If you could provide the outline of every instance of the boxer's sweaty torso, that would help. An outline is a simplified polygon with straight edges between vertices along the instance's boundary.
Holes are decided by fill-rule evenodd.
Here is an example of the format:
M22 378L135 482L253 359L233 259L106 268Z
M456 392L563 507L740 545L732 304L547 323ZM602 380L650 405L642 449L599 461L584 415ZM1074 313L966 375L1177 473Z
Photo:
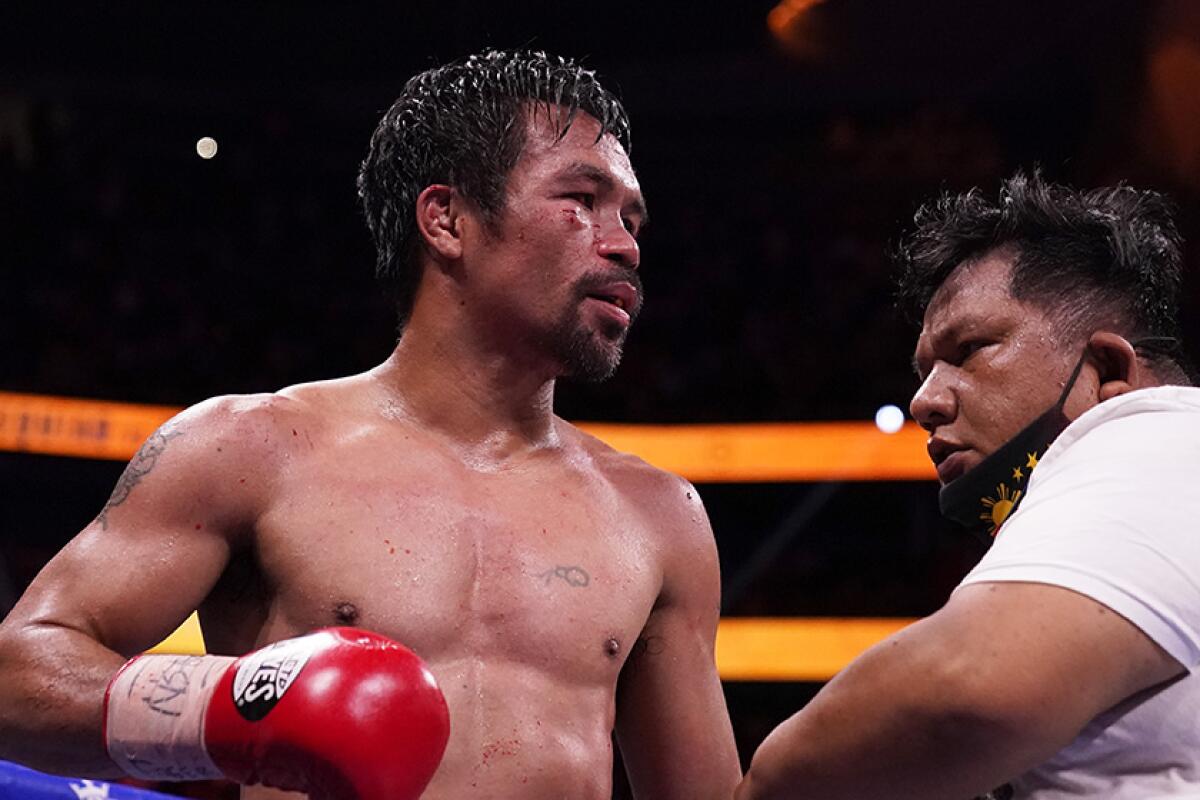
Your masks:
M443 763L425 798L609 798L611 791L612 739L617 678L630 653L655 647L654 639L639 639L663 588L661 519L679 515L684 483L588 438L561 421L555 445L495 459L414 425L401 414L381 414L352 381L293 390L282 397L247 399L247 436L271 453L274 475L232 469L229 481L269 482L256 526L200 610L210 652L238 654L266 643L330 625L353 625L377 631L404 643L425 659L438 680L451 711L451 735ZM247 788L244 798L273 797L275 792Z

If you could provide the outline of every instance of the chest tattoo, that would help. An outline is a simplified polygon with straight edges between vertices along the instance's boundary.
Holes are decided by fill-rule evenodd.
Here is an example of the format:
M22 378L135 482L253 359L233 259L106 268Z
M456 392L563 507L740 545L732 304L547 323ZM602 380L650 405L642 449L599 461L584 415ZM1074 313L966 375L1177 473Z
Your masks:
M561 580L571 587L578 588L587 587L590 583L590 575L581 566L557 566L537 574L537 577L543 580L545 585L549 585L554 581Z

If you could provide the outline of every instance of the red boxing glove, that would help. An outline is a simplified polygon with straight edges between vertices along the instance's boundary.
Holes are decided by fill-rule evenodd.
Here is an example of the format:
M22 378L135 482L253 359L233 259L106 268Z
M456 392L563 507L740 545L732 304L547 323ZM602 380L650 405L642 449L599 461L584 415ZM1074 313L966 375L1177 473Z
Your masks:
M281 641L236 660L221 657L145 656L129 661L114 679L106 696L106 745L115 762L133 776L159 780L227 777L243 784L257 783L310 794L314 800L410 800L420 796L440 762L449 733L449 711L432 675L415 654L384 636L352 628L330 628L299 638Z

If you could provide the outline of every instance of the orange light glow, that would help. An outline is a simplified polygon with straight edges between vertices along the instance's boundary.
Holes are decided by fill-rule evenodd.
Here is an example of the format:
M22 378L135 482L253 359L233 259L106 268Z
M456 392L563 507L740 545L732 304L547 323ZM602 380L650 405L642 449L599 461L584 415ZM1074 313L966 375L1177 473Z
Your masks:
M775 36L781 39L786 39L789 30L805 12L825 1L823 0L783 0L768 13L767 22L769 28Z
M635 454L656 466L698 482L753 482L931 480L937 476L925 452L926 433L910 422L894 435L883 434L871 421L683 425L643 425L581 422L578 426L618 450ZM114 460L128 460L155 429L180 410L172 407L0 392L0 450Z

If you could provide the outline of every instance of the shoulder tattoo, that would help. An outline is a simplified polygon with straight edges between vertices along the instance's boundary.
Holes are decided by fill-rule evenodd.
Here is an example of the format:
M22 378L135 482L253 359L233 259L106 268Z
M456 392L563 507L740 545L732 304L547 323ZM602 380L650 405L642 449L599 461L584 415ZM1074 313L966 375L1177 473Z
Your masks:
M152 433L130 461L123 472L112 494L100 513L98 519L103 529L108 530L107 515L110 509L120 505L126 500L139 482L153 470L160 456L165 451L168 441L182 435L182 431L177 430L172 423L168 423Z

